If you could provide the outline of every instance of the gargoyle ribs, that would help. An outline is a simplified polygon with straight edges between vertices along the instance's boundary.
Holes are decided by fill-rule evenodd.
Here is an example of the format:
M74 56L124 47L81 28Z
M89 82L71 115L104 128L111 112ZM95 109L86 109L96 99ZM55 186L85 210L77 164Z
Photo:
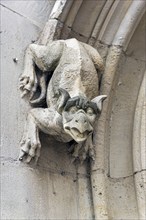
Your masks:
M20 79L20 88L22 91L22 96L27 96L31 105L34 107L30 111L27 118L25 130L21 143L21 147L19 159L29 163L33 157L37 161L40 155L41 144L39 137L39 131L42 131L47 134L52 135L58 140L64 142L70 142L74 140L72 147L72 154L74 159L79 158L82 162L88 156L94 159L94 149L92 139L93 128L96 117L100 114L102 107L102 101L107 97L104 95L98 95L99 85L99 76L103 69L103 62L100 56L96 50L90 46L75 39L71 39L67 40L60 40L51 42L46 46L31 44L26 51L24 67L24 71Z

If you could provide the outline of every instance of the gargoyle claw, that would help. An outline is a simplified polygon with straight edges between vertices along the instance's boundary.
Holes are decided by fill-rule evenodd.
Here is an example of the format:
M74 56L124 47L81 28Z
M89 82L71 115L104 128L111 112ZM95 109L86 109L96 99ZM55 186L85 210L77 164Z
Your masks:
M29 125L29 130L27 130L20 143L21 145L20 153L19 156L19 160L28 163L33 159L35 160L35 164L37 162L40 155L41 144L39 138L38 129L34 123L34 122L31 116L30 118Z
M21 77L19 80L20 84L19 88L20 88L24 87L27 83L28 81L28 77Z
M26 74L22 73L24 74L20 77L19 82L20 82L19 87L19 88L22 92L21 98L22 98L27 95L30 94L31 98L33 93L33 96L37 88L36 83L37 85L37 79L38 78L34 77L33 71L31 75L30 73L30 75L25 73Z
M21 150L19 156L19 160L22 161L23 161L23 157L27 154L25 152Z
M28 155L25 161L26 163L30 163L30 162L32 158L30 155Z
M21 98L22 98L28 94L28 90L24 90L22 94L21 93Z

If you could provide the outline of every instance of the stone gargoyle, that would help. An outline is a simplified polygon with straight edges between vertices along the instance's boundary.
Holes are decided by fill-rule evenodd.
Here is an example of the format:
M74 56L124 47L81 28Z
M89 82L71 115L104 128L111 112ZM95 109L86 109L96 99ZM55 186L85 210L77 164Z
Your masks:
M29 99L30 104L34 107L30 111L27 118L23 137L21 143L21 148L19 158L19 160L29 163L34 158L36 162L40 155L41 144L39 137L39 130L47 134L52 135L58 140L62 142L69 142L73 144L71 146L73 158L83 161L88 157L94 158L95 152L92 139L94 124L96 117L99 117L102 107L102 102L106 97L106 95L98 95L99 91L99 86L100 74L103 70L103 62L98 52L92 47L75 39L70 39L66 40L60 40L49 42L47 46L31 44L26 51L24 66L24 71L20 79L20 88L22 91L22 97L25 96Z

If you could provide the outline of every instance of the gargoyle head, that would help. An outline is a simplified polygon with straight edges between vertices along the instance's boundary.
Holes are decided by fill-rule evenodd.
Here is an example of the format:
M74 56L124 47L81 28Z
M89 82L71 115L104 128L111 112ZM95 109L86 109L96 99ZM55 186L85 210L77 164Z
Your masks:
M102 101L107 97L106 95L102 95L98 96L91 101L84 97L78 96L71 98L68 92L65 90L61 88L59 91L61 95L61 99L58 107L58 111L61 115L62 113L64 131L68 134L78 143L85 141L89 135L93 132L93 126L97 115L100 114L102 107Z

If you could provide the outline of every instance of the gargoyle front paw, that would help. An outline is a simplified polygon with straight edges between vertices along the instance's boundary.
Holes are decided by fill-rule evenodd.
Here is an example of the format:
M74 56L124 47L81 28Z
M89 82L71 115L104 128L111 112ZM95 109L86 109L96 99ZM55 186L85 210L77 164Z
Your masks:
M40 158L40 154L41 144L39 138L37 138L34 140L33 140L29 138L25 138L21 141L20 145L21 143L21 147L19 156L19 160L24 162L29 163L33 158L35 161L35 163L37 163L39 156Z
M20 82L19 87L21 91L22 89L22 93L21 97L23 97L28 94L31 93L34 93L36 91L37 87L37 79L31 76L31 77L28 75L23 74L20 78L19 81ZM31 94L29 95L33 96Z

